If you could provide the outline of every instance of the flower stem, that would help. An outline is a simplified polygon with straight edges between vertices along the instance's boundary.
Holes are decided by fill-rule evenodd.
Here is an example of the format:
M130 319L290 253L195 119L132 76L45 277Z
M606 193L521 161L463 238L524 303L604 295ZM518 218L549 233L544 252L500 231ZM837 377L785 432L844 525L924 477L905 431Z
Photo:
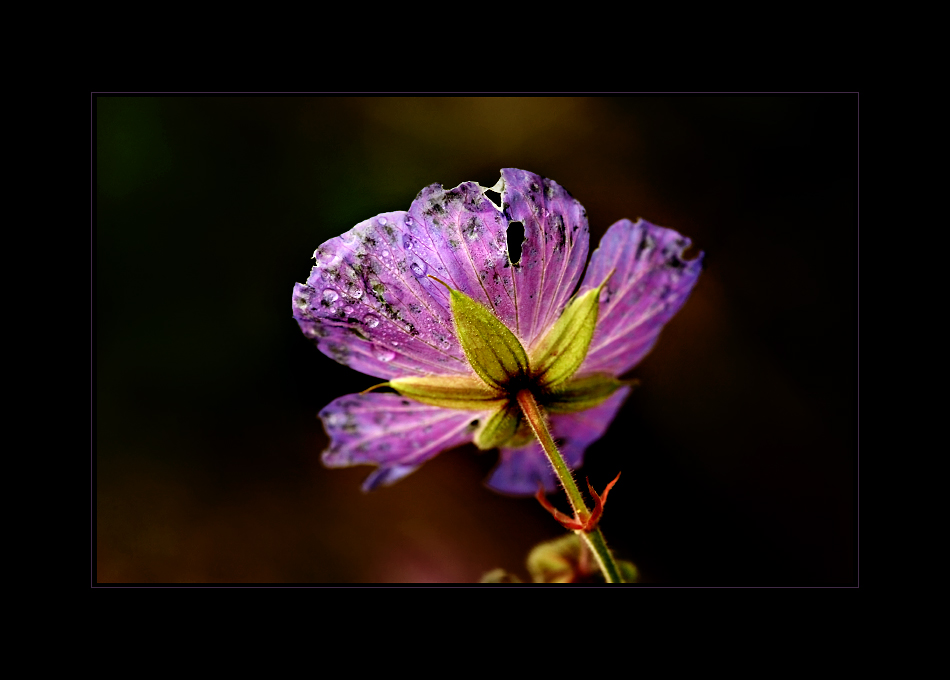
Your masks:
M524 389L518 393L517 400L525 417L539 441L567 495L576 517L585 521L590 517L590 512L574 480L571 472L557 448L549 431L542 410L530 390ZM622 583L620 571L609 550L600 528L596 527L591 531L575 531L586 543L595 557L607 583Z

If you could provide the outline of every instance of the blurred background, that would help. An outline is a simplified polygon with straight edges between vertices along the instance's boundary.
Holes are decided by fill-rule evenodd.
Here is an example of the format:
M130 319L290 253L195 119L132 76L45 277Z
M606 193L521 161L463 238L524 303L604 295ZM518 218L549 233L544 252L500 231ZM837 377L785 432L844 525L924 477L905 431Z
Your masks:
M379 212L407 209L420 188L437 181L449 189L468 179L491 187L503 166L527 169L557 181L588 209L592 249L613 221L641 217L681 232L706 254L705 269L689 301L665 329L654 351L628 375L641 381L602 440L590 447L582 473L600 490L621 470L601 525L617 556L636 562L645 583L680 585L856 585L858 398L858 95L815 96L559 98L364 98L92 97L95 143L95 506L96 581L103 583L264 583L473 582L498 567L528 579L524 561L533 545L565 533L535 500L503 497L482 486L497 457L468 446L443 453L401 482L368 495L359 490L371 467L328 470L318 460L328 441L316 414L328 401L379 382L334 363L304 338L290 314L293 283L307 280L315 247Z

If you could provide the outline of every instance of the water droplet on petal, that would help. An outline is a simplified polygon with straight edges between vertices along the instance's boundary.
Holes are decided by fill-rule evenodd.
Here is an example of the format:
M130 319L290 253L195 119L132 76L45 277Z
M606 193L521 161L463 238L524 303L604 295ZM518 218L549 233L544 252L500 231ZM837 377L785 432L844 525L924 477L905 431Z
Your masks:
M378 223L381 225L386 225L387 223L387 219L384 217L379 217L378 219Z
M388 258L390 256L390 252L387 250L383 250L381 254L384 258Z
M408 235L403 235L403 245L404 249L409 250L413 249L413 239Z
M381 361L388 362L395 358L396 355L394 351L386 349L378 349L376 352L376 358Z
M419 260L415 260L410 264L410 268L414 275L418 277L422 277L426 275L427 269L427 264L423 261Z
M406 226L412 226L413 222L411 216L406 215L405 222Z
M338 293L331 289L327 289L323 291L323 298L326 302L331 303L335 302L339 297Z
M350 298L358 299L362 297L364 291L354 282L350 282L352 283L347 284L345 292Z
M443 338L439 343L442 348L445 349L449 349L451 346L451 344L447 339Z
M328 425L335 427L343 425L346 420L346 416L342 413L336 412L330 414L327 419Z
M367 327L372 328L376 328L379 324L379 318L371 314L367 314L363 319L363 322Z
M347 305L343 308L343 311L347 314L352 314L354 310L353 306Z

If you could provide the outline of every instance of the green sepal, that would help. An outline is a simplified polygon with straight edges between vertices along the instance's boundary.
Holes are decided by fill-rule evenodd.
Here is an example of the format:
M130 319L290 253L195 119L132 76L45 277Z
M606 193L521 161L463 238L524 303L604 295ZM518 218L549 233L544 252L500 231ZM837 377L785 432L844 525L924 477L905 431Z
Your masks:
M597 287L572 300L552 328L532 350L531 364L533 376L543 388L554 388L570 378L580 367L586 357L589 346L596 327L598 314L600 293L610 276Z
M486 420L479 430L475 433L474 442L477 447L482 450L489 450L503 445L513 438L518 431L522 411L516 402L503 402Z
M612 395L618 389L627 385L635 385L637 381L621 381L607 374L593 374L563 382L554 390L548 392L540 399L548 413L561 414L583 411L599 405Z
M490 386L502 389L514 378L526 374L528 367L528 357L523 347L516 337L491 311L468 296L458 291L450 289L451 295L451 305L457 334L465 354L476 373Z
M418 377L410 376L391 380L388 384L401 395L423 403L444 408L474 411L496 409L505 402L504 394L490 387L477 377L451 376L430 376Z

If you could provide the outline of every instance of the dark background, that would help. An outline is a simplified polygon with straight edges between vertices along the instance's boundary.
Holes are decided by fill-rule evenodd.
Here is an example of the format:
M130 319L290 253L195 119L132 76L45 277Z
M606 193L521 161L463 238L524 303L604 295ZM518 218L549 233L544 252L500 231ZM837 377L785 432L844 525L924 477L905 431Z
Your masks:
M334 363L303 337L290 315L293 283L306 280L316 246L378 212L407 209L419 189L436 181L449 188L469 179L492 186L501 167L519 167L555 179L588 209L592 248L616 219L641 217L688 235L707 263L691 298L666 328L653 352L629 375L642 381L602 439L588 449L584 474L600 489L621 470L601 525L618 556L636 562L646 583L685 585L855 585L858 363L858 96L813 96L568 98L92 98L95 168L94 317L96 581L103 582L474 582L497 566L527 577L524 560L532 545L564 533L534 500L502 497L481 486L497 456L468 446L442 454L396 485L365 496L358 488L371 467L327 471L318 460L327 440L315 413L332 399L379 382Z

